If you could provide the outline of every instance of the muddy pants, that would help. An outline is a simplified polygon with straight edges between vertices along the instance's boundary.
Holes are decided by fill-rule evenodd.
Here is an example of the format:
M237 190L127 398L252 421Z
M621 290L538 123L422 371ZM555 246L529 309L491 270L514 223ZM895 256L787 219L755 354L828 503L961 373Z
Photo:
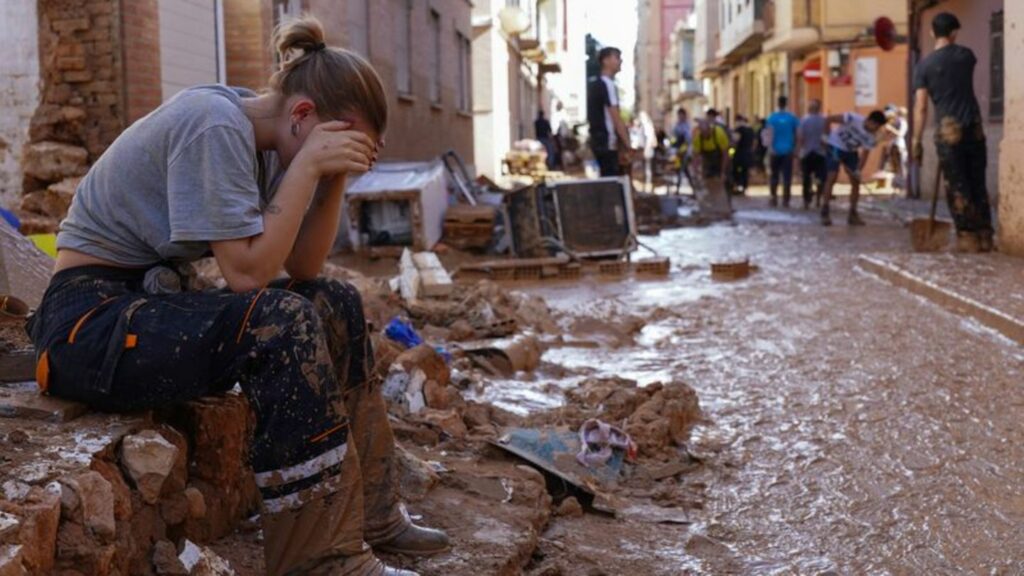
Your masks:
M394 441L378 385L371 378L372 354L359 294L352 286L331 280L276 282L266 289L240 294L218 291L152 295L142 291L142 271L87 266L56 273L28 329L39 353L38 384L51 395L84 402L104 411L134 411L164 406L241 386L257 419L249 457L263 500L264 539L268 574L307 573L324 557L368 555L365 542L384 542L401 532L409 521L398 501L393 472Z
M814 191L814 181L817 181L817 196L820 197L824 195L824 189L828 174L826 157L816 152L811 152L800 159L802 179L802 190L804 206L809 208L815 196Z
M942 172L946 180L948 204L957 232L992 233L991 209L986 184L987 148L983 127L979 125L967 128L949 138L937 137L936 146Z

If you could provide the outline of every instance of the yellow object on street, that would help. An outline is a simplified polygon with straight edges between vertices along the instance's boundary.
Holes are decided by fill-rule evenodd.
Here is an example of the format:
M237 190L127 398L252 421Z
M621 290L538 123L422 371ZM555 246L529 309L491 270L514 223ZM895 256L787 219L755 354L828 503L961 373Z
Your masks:
M43 252L54 258L57 256L56 234L36 234L28 235L28 238Z

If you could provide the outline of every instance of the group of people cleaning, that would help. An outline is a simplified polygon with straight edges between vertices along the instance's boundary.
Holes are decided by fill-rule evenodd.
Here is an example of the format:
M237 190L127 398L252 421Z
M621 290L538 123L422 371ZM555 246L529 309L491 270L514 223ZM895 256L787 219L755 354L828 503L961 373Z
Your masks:
M782 185L782 207L790 207L794 165L798 162L803 181L803 209L810 209L813 204L820 207L822 225L832 225L829 204L841 169L845 171L852 185L848 223L856 227L864 224L857 211L860 186L870 150L876 146L880 130L885 130L893 134L889 144L898 159L897 182L905 178L908 153L906 144L907 124L899 107L891 106L884 111L876 110L865 116L853 112L824 116L820 100L810 100L805 117L799 118L789 111L787 97L779 96L777 110L755 128L744 115L736 115L736 127L728 127L717 110L709 109L704 116L691 125L686 109L679 108L673 134L675 153L678 164L675 186L677 194L684 178L696 189L693 168L698 168L702 186L712 195L728 190L739 195L747 191L752 170L769 171L770 205L779 206L779 189Z
M710 204L724 205L731 212L730 192L746 192L751 171L768 169L772 207L777 205L781 183L783 208L790 205L794 166L798 163L803 182L803 208L819 207L822 225L832 225L830 205L839 173L844 170L851 183L848 225L865 225L858 211L860 191L870 151L880 142L885 142L881 168L891 161L895 167L894 187L909 188L909 160L921 167L924 154L923 137L931 103L936 115L935 146L941 176L945 178L947 203L957 231L957 250L963 252L986 252L994 250L994 231L986 181L987 149L983 119L972 81L977 59L971 50L955 42L962 23L953 13L941 12L932 19L933 51L916 66L913 79L915 124L908 148L907 110L894 105L862 115L854 112L824 116L820 100L810 100L803 119L788 111L788 98L779 96L776 111L754 127L743 115L736 115L734 128L715 109L710 109L692 124L686 110L680 107L671 138L657 135L652 146L649 136L644 141L645 181L651 183L653 149L671 141L677 166L675 189L677 194L683 178L710 198L725 199ZM599 52L600 75L588 83L588 117L591 149L602 176L621 176L639 148L632 140L620 113L615 76L621 69L621 53L609 46Z

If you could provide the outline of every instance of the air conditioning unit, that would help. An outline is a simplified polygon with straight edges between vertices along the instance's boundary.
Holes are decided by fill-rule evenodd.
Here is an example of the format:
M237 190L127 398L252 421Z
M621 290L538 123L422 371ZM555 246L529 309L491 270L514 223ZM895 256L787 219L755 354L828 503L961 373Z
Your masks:
M629 179L622 177L610 177L587 180L570 180L547 183L538 189L537 209L539 214L542 234L546 237L555 239L568 250L580 257L595 258L617 256L636 250L637 227Z

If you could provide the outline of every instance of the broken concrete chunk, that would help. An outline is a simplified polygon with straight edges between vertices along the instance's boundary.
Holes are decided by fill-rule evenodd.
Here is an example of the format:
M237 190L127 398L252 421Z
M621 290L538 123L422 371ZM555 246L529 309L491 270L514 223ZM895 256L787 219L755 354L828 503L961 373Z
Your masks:
M27 576L28 572L23 565L23 551L24 547L20 545L0 545L0 576Z
M152 561L153 568L157 575L165 576L188 576L189 572L179 558L174 544L167 540L161 540L156 542L153 548Z
M122 462L146 503L154 504L158 501L163 484L173 468L179 449L154 430L147 430L137 434L124 437L122 448Z
M192 576L232 576L236 574L228 562L207 547L199 546L186 539L179 559L187 571Z
M22 562L31 574L48 574L53 570L60 513L60 500L57 495L36 487L31 491L22 507L22 520L18 543L22 545Z
M190 518L197 519L205 517L207 510L205 499L202 493L194 487L190 486L184 492L186 498L188 502L188 514Z
M18 517L5 512L0 512L0 542L9 542L18 532L21 523Z
M437 473L426 463L400 446L396 446L396 462L399 491L404 501L411 502L418 502L424 499L431 489L439 483L440 479Z
M557 507L554 512L555 516L575 518L583 516L584 511L578 500L573 496L568 496Z
M100 474L94 471L89 471L68 479L62 480L64 487L60 501L62 510L69 518L80 519L83 525L105 541L113 540L116 530L114 508L114 497L112 485ZM74 496L64 496L64 493L74 491Z

